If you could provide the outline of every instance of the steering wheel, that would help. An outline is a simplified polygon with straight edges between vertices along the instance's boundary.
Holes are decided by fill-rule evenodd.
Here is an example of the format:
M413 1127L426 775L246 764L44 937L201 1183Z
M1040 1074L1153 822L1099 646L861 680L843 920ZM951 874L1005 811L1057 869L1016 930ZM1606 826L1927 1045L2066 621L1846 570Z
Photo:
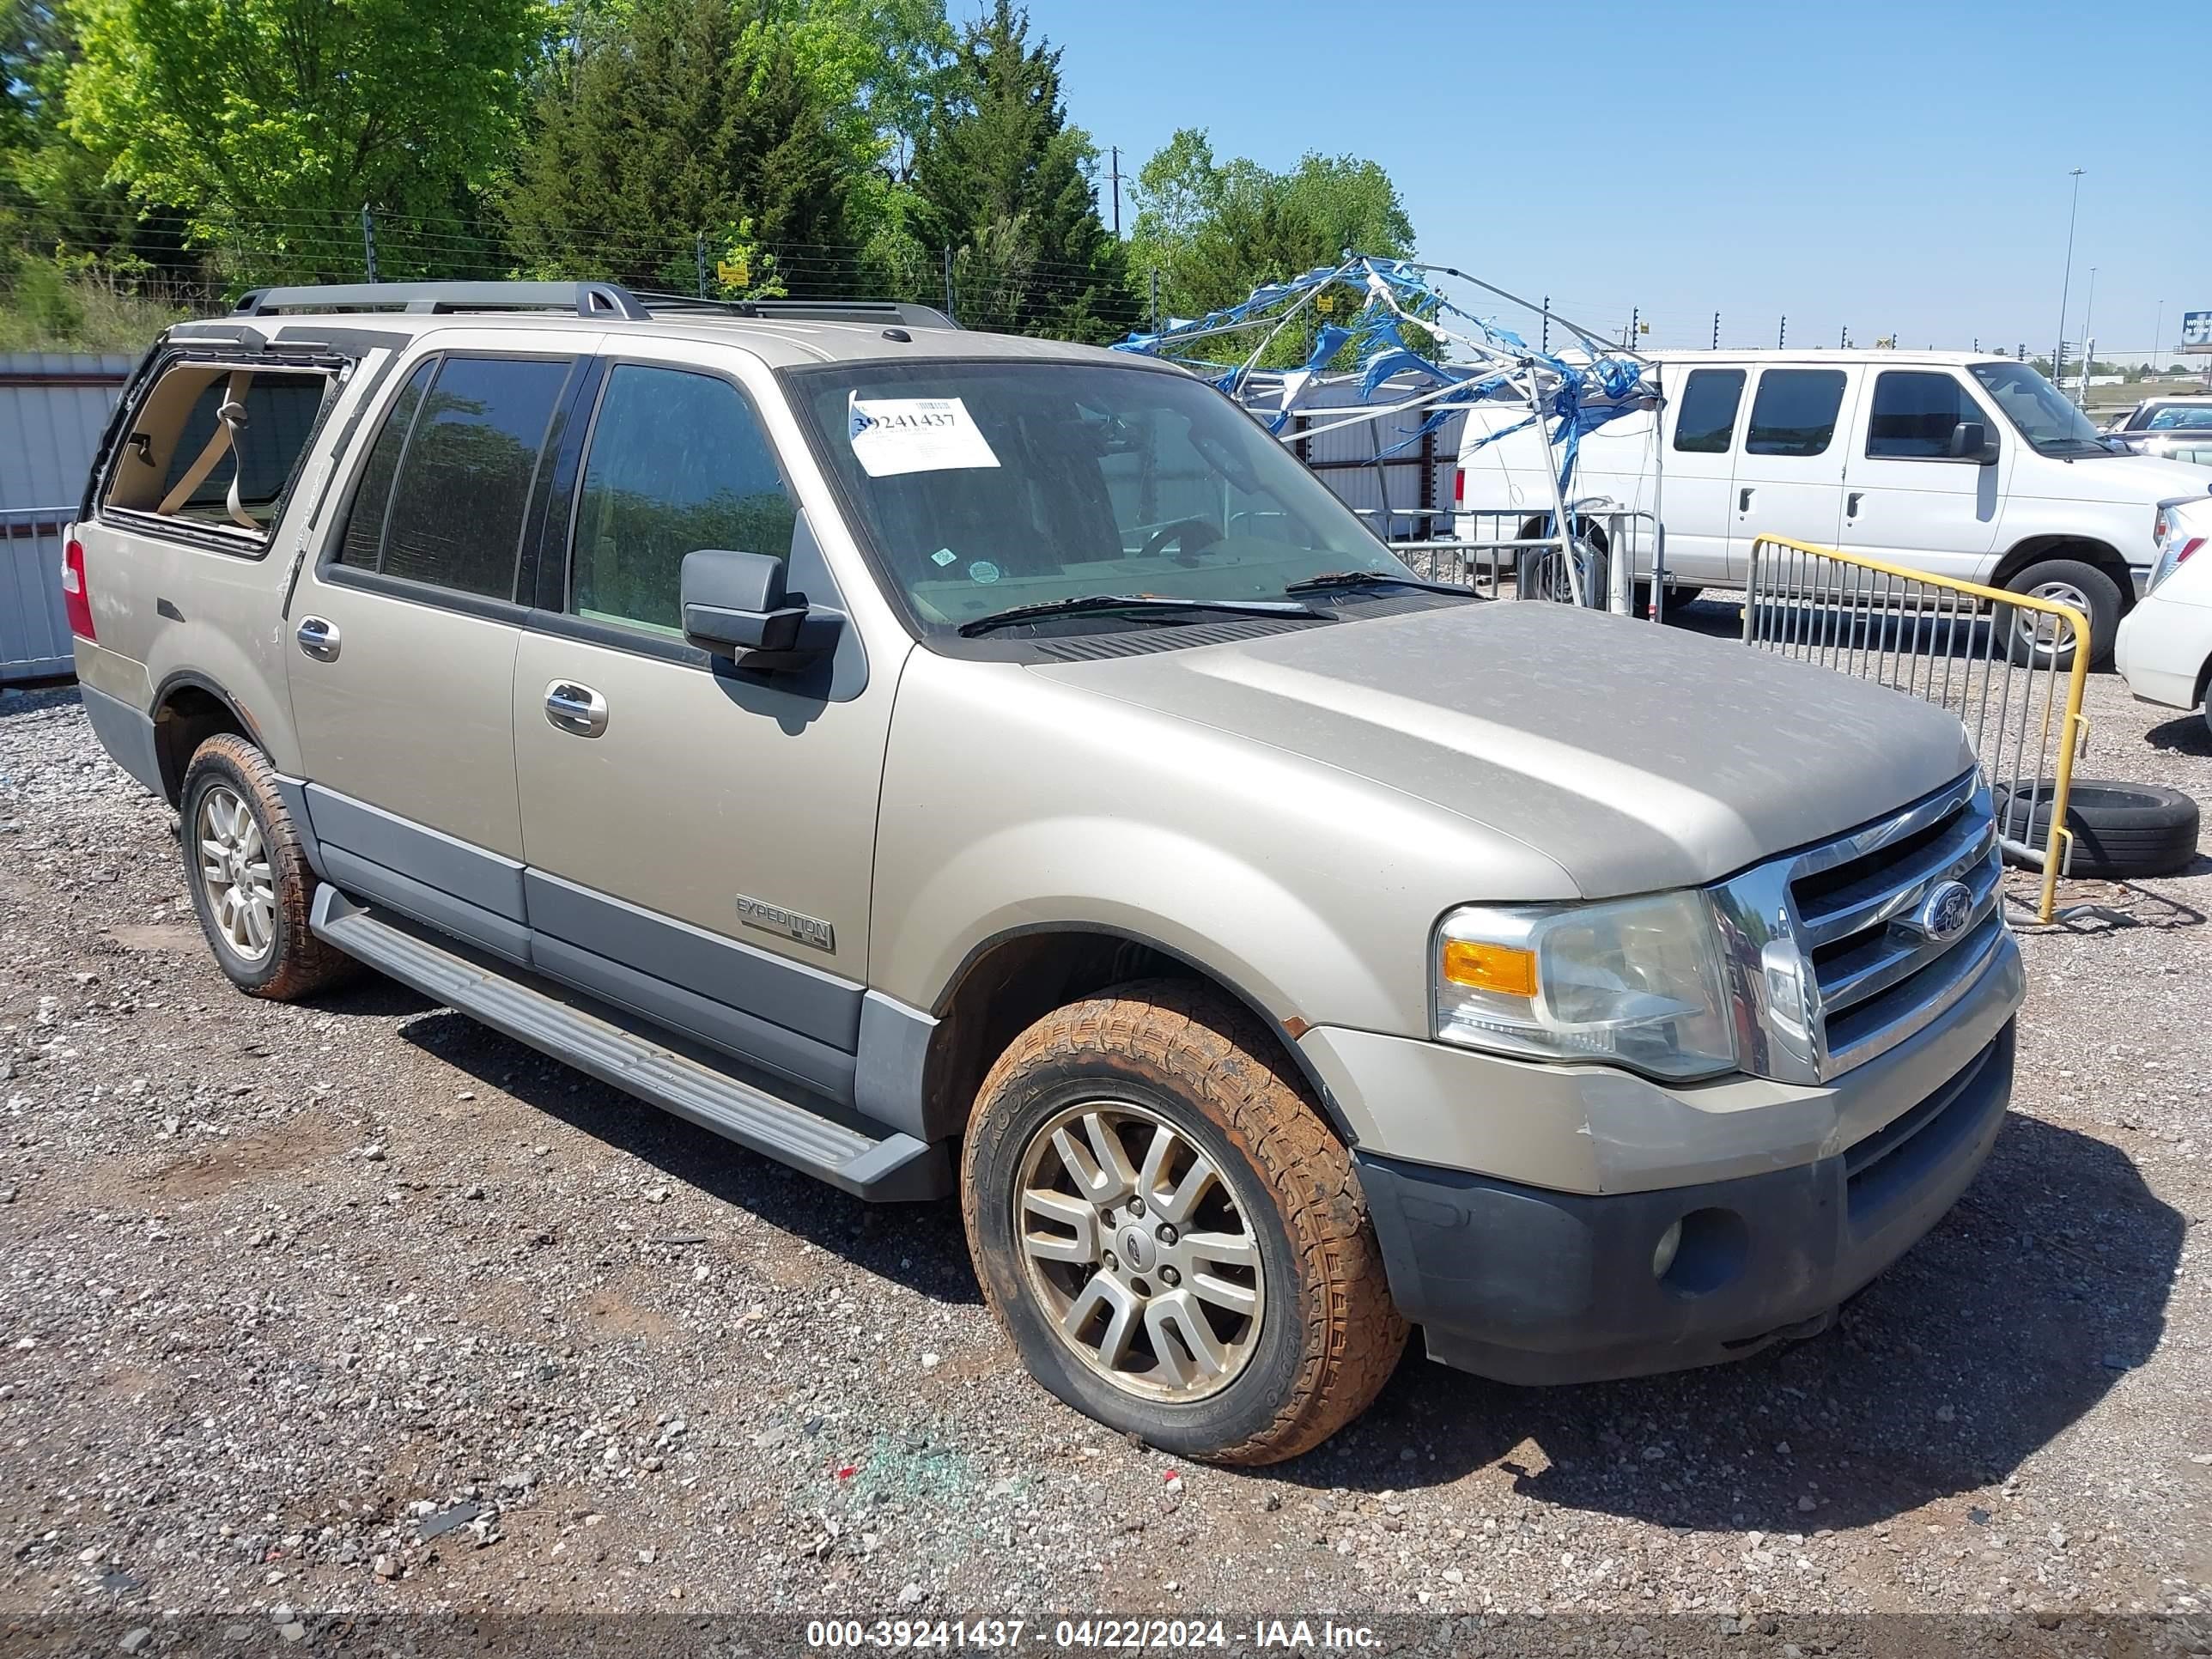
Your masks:
M1160 554L1170 541L1178 543L1182 550L1177 562L1185 564L1194 563L1199 551L1223 539L1222 532L1207 520L1191 518L1166 524L1155 530L1146 540L1140 556L1149 559Z

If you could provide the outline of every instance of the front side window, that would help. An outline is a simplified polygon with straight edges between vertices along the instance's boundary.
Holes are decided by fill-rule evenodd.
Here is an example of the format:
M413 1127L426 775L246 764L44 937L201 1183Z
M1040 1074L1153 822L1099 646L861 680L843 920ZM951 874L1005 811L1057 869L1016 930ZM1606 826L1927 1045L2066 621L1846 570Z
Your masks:
M1411 574L1321 482L1252 419L1213 388L1183 374L1107 363L993 362L847 364L788 374L831 470L851 499L884 573L928 635L1011 607L1115 594L1237 602L1285 600L1289 584L1351 570L1407 579Z
M595 422L578 497L568 609L575 615L681 635L680 575L683 558L692 550L712 549L788 556L796 514L772 450L752 408L736 386L718 376L623 363L611 370Z
M448 356L442 359L413 419L398 459L380 535L380 558L375 566L382 574L477 596L510 600L514 597L522 527L541 449L572 366L566 362ZM349 525L344 562L355 564L355 539Z
M2026 363L2002 360L1973 364L1969 372L2004 416L2039 453L2057 457L2076 457L2116 453L2080 410L2038 371Z
M1685 383L1674 447L1682 453L1726 453L1730 447L1745 380L1743 369L1699 369L1690 372Z
M1744 447L1747 453L1802 458L1822 455L1832 441L1846 383L1846 374L1836 369L1766 369L1759 378Z
M1961 422L1988 425L1987 414L1953 375L1942 372L1886 371L1876 376L1865 453L1871 458L1924 459L1949 457L1952 432Z

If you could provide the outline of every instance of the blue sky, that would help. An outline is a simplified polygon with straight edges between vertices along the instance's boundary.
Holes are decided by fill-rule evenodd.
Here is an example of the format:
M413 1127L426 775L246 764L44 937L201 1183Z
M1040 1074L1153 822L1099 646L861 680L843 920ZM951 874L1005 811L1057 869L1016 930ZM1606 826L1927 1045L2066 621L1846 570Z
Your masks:
M1401 190L1425 255L1553 303L1592 326L1616 329L1639 307L1656 343L1707 344L1717 308L1724 345L1772 344L1784 313L1792 344L1899 335L1899 344L2049 349L2057 331L2071 167L2083 167L2067 337L2079 340L2093 264L2098 355L2148 356L2163 299L2162 351L2172 347L2182 309L2212 309L2212 214L2207 207L2201 3L1815 6L1788 3L1310 3L1308 0L1029 0L1034 26L1060 45L1069 112L1133 174L1179 125L1206 127L1218 152L1285 168L1307 149L1356 151L1383 164ZM977 0L953 0L955 19L973 14Z

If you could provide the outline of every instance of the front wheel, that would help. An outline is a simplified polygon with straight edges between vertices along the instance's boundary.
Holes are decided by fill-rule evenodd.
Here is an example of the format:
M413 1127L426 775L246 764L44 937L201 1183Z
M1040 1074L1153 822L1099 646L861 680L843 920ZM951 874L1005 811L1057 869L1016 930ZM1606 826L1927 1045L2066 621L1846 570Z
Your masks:
M1393 1370L1406 1339L1350 1158L1249 1013L1201 985L1160 980L1056 1010L1019 1036L987 1078L963 1151L963 1200L969 1245L986 1295L1036 1378L1065 1402L1113 1428L1179 1455L1240 1464L1269 1463L1310 1449L1362 1412Z
M2121 613L2122 596L2118 584L2103 568L2069 558L2041 561L2016 573L2005 585L2009 591L2069 605L2088 618L2090 632L2090 663L2094 666L2109 659ZM2052 666L2061 672L2071 670L2077 645L2068 625L2049 613L1999 604L1992 618L2005 652L2014 664L2032 667Z

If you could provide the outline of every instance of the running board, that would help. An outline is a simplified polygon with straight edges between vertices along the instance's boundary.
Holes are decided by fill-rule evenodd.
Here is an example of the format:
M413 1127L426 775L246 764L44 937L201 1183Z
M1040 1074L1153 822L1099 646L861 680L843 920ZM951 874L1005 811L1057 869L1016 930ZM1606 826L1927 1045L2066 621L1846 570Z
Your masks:
M951 1189L945 1150L901 1132L877 1138L763 1091L577 1006L574 1002L421 938L325 883L318 890L311 920L312 931L343 951L428 997L613 1086L861 1198L878 1202L940 1198Z

